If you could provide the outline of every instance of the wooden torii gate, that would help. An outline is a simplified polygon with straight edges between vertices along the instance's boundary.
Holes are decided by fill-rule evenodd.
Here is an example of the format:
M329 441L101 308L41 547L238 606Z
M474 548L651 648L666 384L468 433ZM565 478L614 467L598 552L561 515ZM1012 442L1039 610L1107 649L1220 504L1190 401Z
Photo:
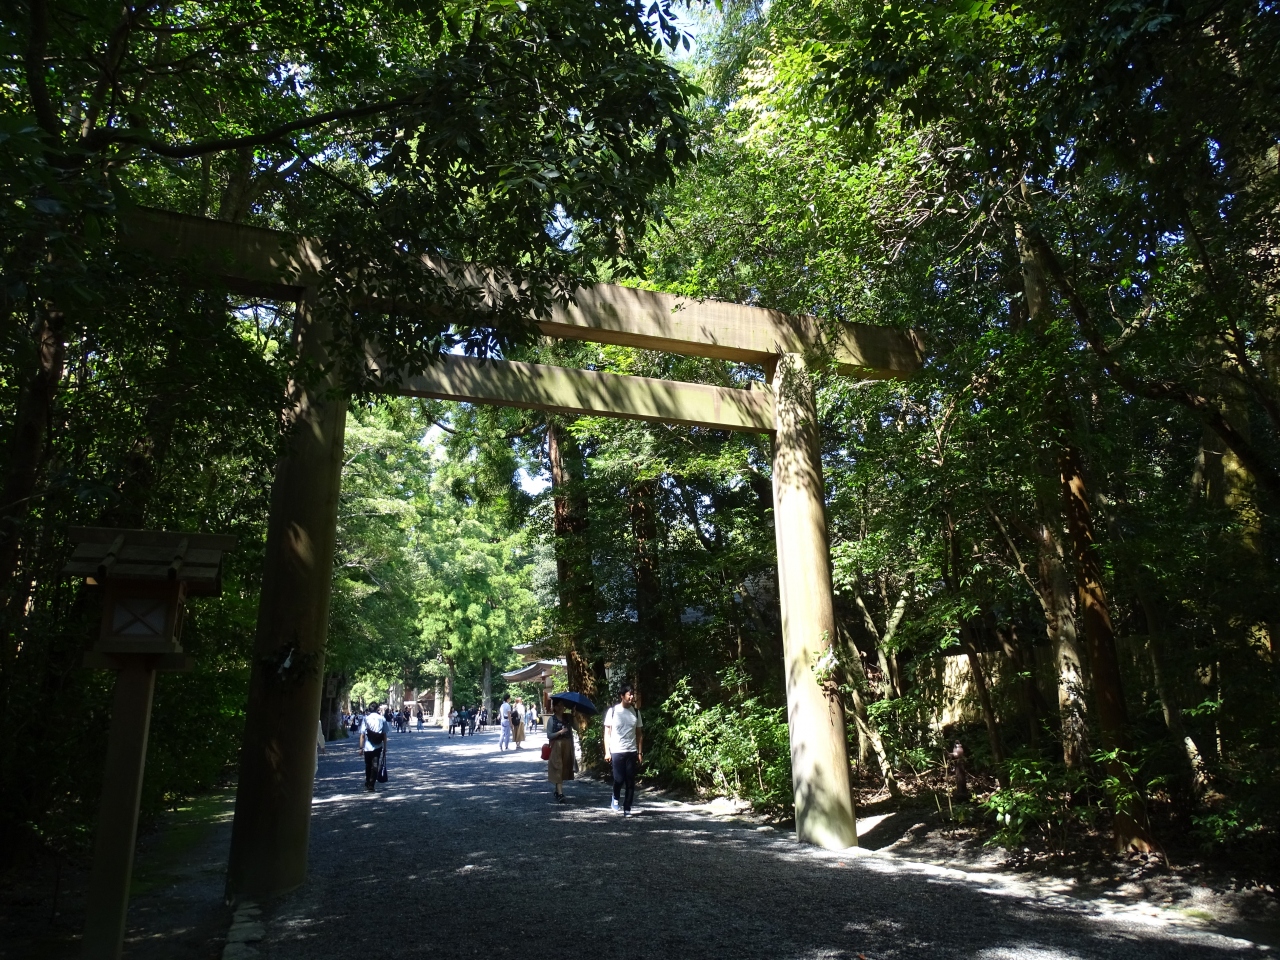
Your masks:
M607 285L580 289L572 305L557 306L539 329L550 336L759 364L765 368L768 387L742 390L516 362L448 356L426 371L400 380L398 391L406 395L774 434L773 497L797 834L800 841L838 850L857 843L842 706L822 689L813 668L835 637L831 573L815 402L806 364L818 357L845 373L869 377L910 376L922 363L918 343L902 331L849 323L825 334L813 317ZM313 388L292 383L295 436L276 469L227 882L228 899L268 897L292 890L305 880L315 759L315 724L320 705L347 403L329 394L336 381ZM244 294L297 303L295 338L302 357L322 358L323 332L307 306L325 259L321 245L283 233L159 211L140 211L125 218L129 243L162 258L179 258Z

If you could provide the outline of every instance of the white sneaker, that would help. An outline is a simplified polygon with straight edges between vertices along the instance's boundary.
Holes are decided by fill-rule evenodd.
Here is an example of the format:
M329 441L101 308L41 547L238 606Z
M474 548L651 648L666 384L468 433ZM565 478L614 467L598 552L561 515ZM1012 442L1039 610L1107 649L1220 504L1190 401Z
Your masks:
M620 811L621 808L618 799L611 800L611 810L616 813Z

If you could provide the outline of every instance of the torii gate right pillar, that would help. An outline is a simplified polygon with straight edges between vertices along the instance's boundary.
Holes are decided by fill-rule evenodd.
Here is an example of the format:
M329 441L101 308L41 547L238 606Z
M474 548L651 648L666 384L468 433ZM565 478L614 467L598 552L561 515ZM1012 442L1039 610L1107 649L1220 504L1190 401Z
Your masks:
M793 785L798 840L828 849L843 849L858 844L843 709L838 697L829 695L814 670L820 659L830 650L835 634L830 557L814 389L801 354L782 353L773 380L775 400L775 435L773 461L773 494Z

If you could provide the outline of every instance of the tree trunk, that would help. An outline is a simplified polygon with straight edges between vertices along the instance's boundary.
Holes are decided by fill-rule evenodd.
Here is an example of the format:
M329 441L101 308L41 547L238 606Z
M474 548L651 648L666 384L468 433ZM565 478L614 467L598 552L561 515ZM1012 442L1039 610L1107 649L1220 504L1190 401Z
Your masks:
M489 659L485 658L483 662L482 697L482 705L486 717L492 718L492 665Z
M37 485L40 468L46 454L49 427L58 390L64 373L65 351L65 319L62 312L40 308L30 331L32 347L30 372L20 390L13 431L9 440L2 488L0 488L0 596L9 603L17 595L30 590L20 590L14 581L18 568L23 529Z
M873 755L873 748L866 731L867 723L866 694L868 690L868 683L859 650L845 621L837 617L837 635L842 649L839 659L842 685L850 688L850 709L845 712L854 716L856 732L858 736L858 765L865 769Z
M970 626L967 622L962 622L959 627L959 634L970 668L972 681L978 695L998 780L1003 788L1008 786L1008 774L1004 767L1005 755L998 720L991 700L989 687Z
M454 680L453 671L453 667L451 663L447 663L446 668L446 673L443 680L443 696L439 716L447 724L449 714L453 708L453 686Z
M1166 727L1171 737L1177 742L1187 759L1190 771L1192 788L1195 793L1202 793L1207 786L1207 776L1202 756L1192 737L1187 732L1184 725L1179 701L1167 678L1164 652L1165 642L1165 626L1159 608L1146 583L1144 572L1139 571L1136 579L1138 599L1147 622L1148 634L1146 647L1156 690Z
M1000 785L1008 787L1008 774L1004 767L1005 755L998 721L991 700L985 673L981 664L970 623L965 619L961 619L958 625L959 637L970 667L972 681L978 695L994 764ZM950 569L943 568L943 580L948 589L959 598L961 585L964 581L961 574L961 551L957 528L949 508L945 512L944 536L950 561Z
M1116 848L1149 851L1153 844L1147 827L1145 811L1124 761L1129 749L1126 711L1108 599L1102 577L1102 567L1096 551L1094 524L1078 448L1068 440L1062 443L1056 455L1063 507L1075 566L1080 618L1083 624L1100 734L1104 749L1113 754L1107 770L1119 782L1122 797L1118 802L1113 826ZM1015 226L1030 320L1038 330L1046 330L1051 316L1044 249L1039 248L1021 224ZM1065 389L1052 401L1066 436L1070 434L1071 422Z
M901 688L897 663L896 652L890 649L893 636L902 618L909 595L907 591L903 591L893 611L889 614L885 631L881 634L861 594L855 595L855 603L862 614L864 626L874 641L878 665L883 678L884 696L888 699L898 699L901 695Z
M846 655L840 660L851 690L854 719L859 738L859 763L866 764L868 750L874 755L886 788L894 799L901 798L901 791L881 736L869 720L862 692L868 689L868 682L859 651L850 639L846 643Z
M855 596L855 603L862 614L864 627L873 640L882 677L882 695L885 700L897 699L901 694L895 679L896 670L890 660L889 646L905 612L909 591L903 590L893 611L889 613L884 634L881 634L861 594ZM860 737L870 743L886 786L892 797L898 798L902 795L891 761L884 747L881 734L870 721L860 698L855 700L856 720ZM860 659L855 648L854 662L849 665L856 670L865 689L867 679Z
M548 419L547 444L554 503L554 529L560 616L566 650L568 688L595 700L598 694L596 678L589 646L595 626L594 578L590 545L586 537L589 520L589 503L584 487L584 471L581 452L574 438L553 419ZM585 731L588 717L575 713L575 723L580 733Z
M1028 744L1033 750L1038 750L1040 727L1040 700L1034 676L1034 660L1019 641L1015 626L1011 623L1004 625L997 623L994 616L989 613L990 626L1018 679L1019 703L1027 724Z
M1051 644L1055 667L1063 760L1068 769L1081 769L1086 765L1088 754L1088 726L1083 647L1077 633L1072 592L1057 536L1047 522L1043 522L1036 528L1040 597L1046 620L1046 631Z
M1059 452L1059 461L1064 507L1076 570L1079 605L1082 612L1100 734L1104 749L1113 755L1107 764L1108 773L1120 784L1122 796L1118 801L1113 824L1114 841L1117 850L1152 851L1154 844L1147 823L1145 808L1126 764L1131 745L1120 669L1108 599L1102 579L1102 568L1096 547L1092 514L1078 450L1066 443Z
M325 696L321 716L326 740L334 740L344 735L337 732L341 729L341 707L345 691L346 675L337 673L330 673L325 675L324 681L326 690L332 689L333 693Z
M1041 526L1037 532L1040 581L1043 588L1042 602L1056 661L1064 762L1069 769L1082 768L1087 756L1087 732L1082 648L1079 641L1068 576L1062 559L1063 552L1054 531L1060 511L1040 503ZM1015 230L1028 318L1034 329L1042 333L1049 327L1052 319L1047 274L1021 224L1016 224ZM1059 396L1057 404L1065 410L1065 400ZM1043 472L1047 481L1049 470L1047 465Z
M669 689L663 682L662 659L666 647L662 607L662 588L658 561L659 549L656 501L657 481L650 479L634 482L629 493L628 504L635 552L633 561L636 599L638 642L633 652L638 703L659 706Z

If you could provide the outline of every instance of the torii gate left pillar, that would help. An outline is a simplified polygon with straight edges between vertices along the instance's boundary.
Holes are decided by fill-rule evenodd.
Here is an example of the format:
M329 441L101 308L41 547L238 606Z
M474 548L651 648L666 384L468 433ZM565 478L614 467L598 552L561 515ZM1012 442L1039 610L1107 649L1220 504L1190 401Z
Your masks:
M226 894L229 902L284 894L302 884L306 876L312 794L316 762L316 722L320 711L347 404L328 381L309 389L300 383L291 383L292 428L278 466L272 491L265 560L227 877ZM296 345L305 361L321 361L326 330L314 321L305 298L299 302L295 330Z

